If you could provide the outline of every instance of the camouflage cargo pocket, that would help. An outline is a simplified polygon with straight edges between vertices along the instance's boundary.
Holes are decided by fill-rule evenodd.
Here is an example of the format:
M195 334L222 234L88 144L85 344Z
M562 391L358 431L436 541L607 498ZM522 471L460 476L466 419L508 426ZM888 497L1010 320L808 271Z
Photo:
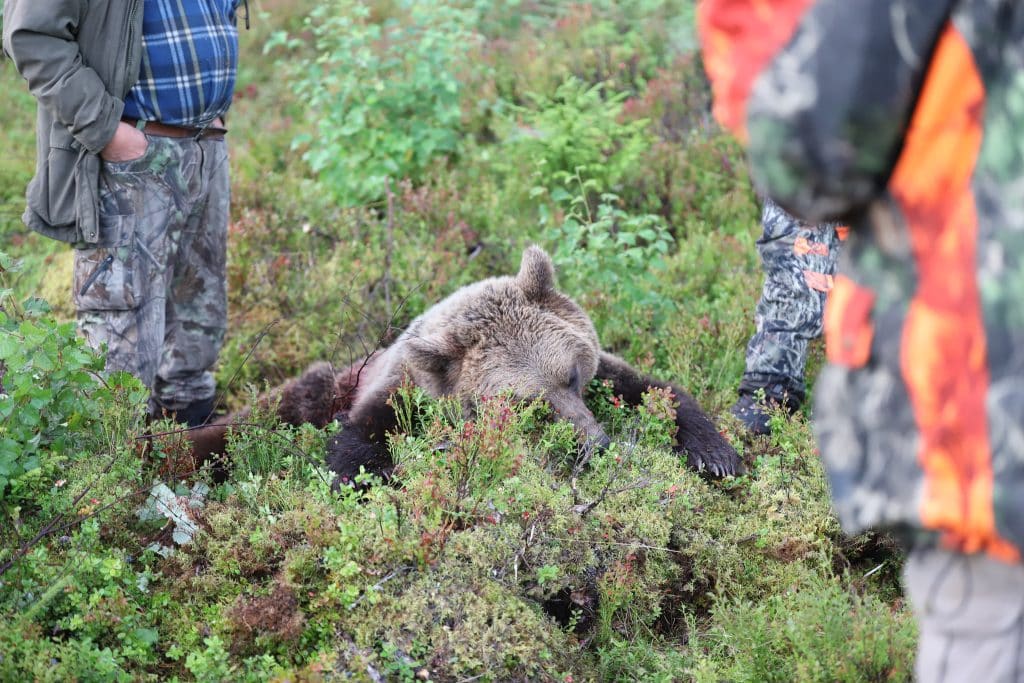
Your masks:
M74 299L78 310L128 310L136 307L140 299L139 285L141 280L135 264L133 243L134 237L134 217L121 216L111 224L107 218L102 219L101 231L112 231L119 235L116 243L108 246L76 251L74 267Z
M101 179L99 240L96 245L83 249L76 249L74 262L73 297L78 310L133 310L141 301L142 275L138 268L135 245L136 218L130 198L130 188L122 185L104 172Z

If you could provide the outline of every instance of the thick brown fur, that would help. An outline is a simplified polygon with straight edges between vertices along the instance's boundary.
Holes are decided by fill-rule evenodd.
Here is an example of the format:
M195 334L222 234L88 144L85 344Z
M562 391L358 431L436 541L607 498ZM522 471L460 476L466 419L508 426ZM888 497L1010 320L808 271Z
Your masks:
M312 365L300 376L289 381L259 399L258 404L262 410L275 406L280 420L286 424L297 425L308 423L323 428L338 414L347 411L351 406L360 377L368 365L369 359L338 371L328 362L319 362ZM229 426L244 427L250 419L251 410L247 409L221 417L207 425L189 430L195 462L207 462L214 454L224 454Z
M280 418L293 425L308 422L321 427L337 416L343 429L328 445L327 464L342 482L351 480L360 470L387 475L392 467L385 436L396 427L396 418L388 399L406 381L420 387L431 396L459 396L470 409L474 398L509 391L521 399L545 398L559 417L573 423L588 447L606 446L608 438L583 401L583 391L593 378L612 380L613 391L634 406L648 387L671 388L677 399L677 450L686 456L690 466L719 475L734 474L741 469L739 456L692 397L677 387L641 375L621 359L601 350L591 320L575 302L556 290L553 265L547 253L535 246L525 249L518 275L491 278L463 287L416 318L391 346L340 372L321 362L262 399L267 405L277 401ZM222 451L227 425L244 421L245 413L222 418L218 424L193 432L197 460Z

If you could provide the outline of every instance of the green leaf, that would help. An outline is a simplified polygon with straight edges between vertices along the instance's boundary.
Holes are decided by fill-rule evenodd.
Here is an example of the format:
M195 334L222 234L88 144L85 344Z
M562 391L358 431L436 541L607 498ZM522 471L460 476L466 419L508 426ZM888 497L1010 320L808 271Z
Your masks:
M15 259L5 252L0 251L0 271L17 272L20 268L20 262Z
M0 331L0 359L7 359L20 352L22 348L22 343L21 338L12 333Z
M141 628L136 628L133 632L134 637L140 641L150 646L155 645L159 640L159 635L157 629Z
M26 314L34 317L38 317L49 313L53 310L50 305L46 300L37 297L33 297L26 300L23 304L23 308Z
M550 194L552 200L559 203L563 203L572 199L574 195L572 195L564 189L560 187L555 187Z

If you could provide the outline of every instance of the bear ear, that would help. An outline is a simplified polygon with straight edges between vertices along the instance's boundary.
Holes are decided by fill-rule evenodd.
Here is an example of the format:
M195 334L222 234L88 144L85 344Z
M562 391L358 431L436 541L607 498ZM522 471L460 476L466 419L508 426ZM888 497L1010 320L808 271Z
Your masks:
M516 278L518 284L528 300L533 301L541 300L555 290L555 276L553 264L548 254L542 249L536 245L532 245L524 251L519 272Z
M408 340L408 353L407 360L413 367L434 375L444 374L453 361L459 357L458 347L450 341L438 336L412 337Z

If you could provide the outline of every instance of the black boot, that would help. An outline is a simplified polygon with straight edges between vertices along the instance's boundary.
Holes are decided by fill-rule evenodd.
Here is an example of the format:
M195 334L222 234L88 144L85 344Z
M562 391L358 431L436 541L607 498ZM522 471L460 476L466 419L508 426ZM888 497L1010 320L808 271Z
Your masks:
M194 401L179 409L175 410L169 409L159 405L151 397L149 413L152 419L159 419L165 417L188 427L195 427L207 424L212 418L215 405L215 398L211 397L203 400Z
M750 434L761 436L771 434L770 418L773 411L781 406L790 416L800 408L804 397L804 391L792 390L782 384L775 384L770 386L757 388L741 386L737 400L729 410ZM763 399L760 397L763 390Z
M213 415L215 404L215 398L211 397L207 399L192 402L185 407L176 411L175 416L176 421L184 424L189 427L195 427L207 424L211 419Z

